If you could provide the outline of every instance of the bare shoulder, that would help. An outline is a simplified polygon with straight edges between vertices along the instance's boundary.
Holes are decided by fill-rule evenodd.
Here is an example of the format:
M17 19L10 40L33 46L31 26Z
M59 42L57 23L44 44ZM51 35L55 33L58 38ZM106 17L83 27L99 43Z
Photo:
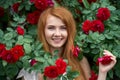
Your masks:
M90 67L89 63L86 57L84 55L83 58L80 62L80 64L82 68L86 78L86 80L89 80L91 70Z

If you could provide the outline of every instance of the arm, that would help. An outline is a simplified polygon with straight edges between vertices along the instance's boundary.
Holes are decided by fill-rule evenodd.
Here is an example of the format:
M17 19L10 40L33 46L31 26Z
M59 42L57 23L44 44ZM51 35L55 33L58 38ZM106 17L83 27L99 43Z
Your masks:
M80 62L80 64L82 68L85 75L86 80L89 80L90 76L90 71L91 73L90 66L87 59L85 58L87 57L83 57L83 58Z
M106 50L105 49L103 54L106 55L111 56L112 62L111 63L107 65L101 65L103 64L99 63L99 69L98 80L106 80L107 72L113 68L116 63L116 58L113 54Z

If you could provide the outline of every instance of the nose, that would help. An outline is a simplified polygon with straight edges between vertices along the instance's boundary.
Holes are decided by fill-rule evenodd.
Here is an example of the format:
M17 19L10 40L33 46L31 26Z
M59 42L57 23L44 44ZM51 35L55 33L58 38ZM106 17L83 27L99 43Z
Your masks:
M54 36L61 36L61 31L58 29L57 28L54 34Z

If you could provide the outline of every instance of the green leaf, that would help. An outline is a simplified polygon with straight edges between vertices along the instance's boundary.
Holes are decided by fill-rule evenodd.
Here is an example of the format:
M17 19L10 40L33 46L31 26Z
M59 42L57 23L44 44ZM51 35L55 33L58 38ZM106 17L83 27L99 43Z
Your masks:
M69 80L66 76L62 76L60 80Z
M45 59L47 59L51 56L50 55L49 53L45 53L44 56Z
M33 40L32 38L25 38L27 37L23 38L24 43L28 43L28 44L34 41Z
M25 53L30 53L32 49L30 44L25 43L23 46L24 46Z
M24 45L22 44L24 43L23 36L18 36L18 42L17 40L16 44Z
M54 65L54 61L53 60L49 58L48 60L47 60L50 65Z
M36 50L38 50L42 48L43 46L42 42L41 44L39 44L36 48Z
M85 14L90 14L91 12L91 10L83 10L82 13Z
M100 40L104 40L105 38L106 37L102 34L100 34L99 39Z
M31 57L26 55L21 58L22 61L29 60L30 58Z
M78 37L80 41L86 39L86 35L84 34L83 34Z
M25 8L26 10L30 10L31 6L32 5L26 5Z
M46 60L42 57L36 57L35 59L40 62L45 62Z
M81 74L77 71L69 71L71 72L67 73L67 76L70 80L72 78L73 79L80 75Z
M112 78L113 78L113 71L111 69L108 73L109 77Z
M23 17L19 19L18 22L18 23L22 23L25 22L26 18L25 16L21 16Z
M6 66L8 63L7 62L3 60L2 63L3 66Z
M6 73L8 77L13 78L16 74L17 76L18 70L19 70L17 66L13 64L14 65L8 65L6 68Z
M113 11L117 9L113 6L108 6L107 8L111 11Z
M11 28L7 28L7 31L11 31L9 32L15 31Z
M17 27L18 23L14 22L10 22L10 25L13 27Z
M100 7L100 4L96 3L92 3L91 8L91 10L95 10Z
M7 40L11 40L13 38L13 34L10 32L11 33L7 33L4 35L4 39Z
M4 33L0 28L0 38L2 38Z
M113 34L109 33L108 34L104 34L107 39L112 39L113 38Z
M86 9L88 9L90 5L89 4L87 0L82 0L83 3Z

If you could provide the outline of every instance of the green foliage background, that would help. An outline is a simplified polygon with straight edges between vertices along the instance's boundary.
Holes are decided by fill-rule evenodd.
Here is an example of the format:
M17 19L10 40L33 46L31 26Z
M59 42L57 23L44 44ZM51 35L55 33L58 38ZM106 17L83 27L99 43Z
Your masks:
M78 2L78 0L56 0L54 2L56 1L55 6L59 6L60 5L68 8L72 13L76 21L77 28L77 32L75 40L75 44L76 44L83 49L83 52L84 54L88 59L92 69L96 71L97 73L98 68L95 63L97 58L102 55L102 51L105 49L106 49L112 52L117 58L117 63L114 68L110 71L109 71L108 75L107 80L119 80L120 78L120 68L119 70L120 64L120 1L118 0L97 0L97 2L89 4L86 0L83 0L83 5ZM25 56L20 59L20 61L19 61L14 64L9 64L4 61L0 59L0 80L6 80L6 75L8 79L15 80L15 78L19 71L23 66L27 68L30 67L29 63L29 59L35 58L36 59L41 62L41 63L32 68L32 70L38 69L36 70L41 71L42 67L46 66L49 64L53 64L51 59L47 54L43 56L44 52L42 48L42 44L41 44L37 41L37 37L36 33L37 25L32 25L27 22L26 21L26 16L28 12L31 12L35 10L34 7L35 6L28 1L30 0L24 0L24 2L20 5L19 10L20 11L19 14L11 12L11 5L12 5L17 2L21 2L23 0L0 0L0 6L5 8L5 15L1 18L0 19L0 43L2 43L6 44L8 50L16 44L20 44L24 46L25 52ZM100 7L105 7L109 8L111 12L111 16L110 19L104 22L105 27L105 31L104 32L100 34L97 32L90 32L89 35L84 34L82 30L82 23L87 19L92 20L96 19L96 15L97 9ZM18 35L15 30L18 25L20 25L24 28L25 32L24 36ZM40 68L38 65L44 63L46 63Z

